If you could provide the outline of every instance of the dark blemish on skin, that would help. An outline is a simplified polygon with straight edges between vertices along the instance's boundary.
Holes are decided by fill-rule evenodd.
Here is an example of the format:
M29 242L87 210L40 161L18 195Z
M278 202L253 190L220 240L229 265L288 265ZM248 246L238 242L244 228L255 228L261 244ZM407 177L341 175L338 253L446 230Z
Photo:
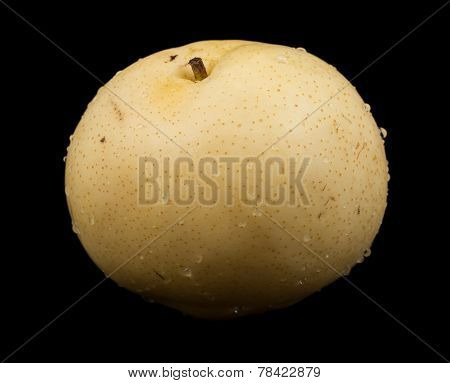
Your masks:
M163 280L165 280L164 276L162 275L154 269L153 268L154 273Z
M100 142L103 143L107 142L106 141L106 138L104 137L102 138L101 138Z
M360 207L358 204L357 211L357 215L359 215L361 211L360 212Z
M174 61L178 55L171 55L170 58L170 62Z
M318 219L320 219L323 214L321 211L318 215Z

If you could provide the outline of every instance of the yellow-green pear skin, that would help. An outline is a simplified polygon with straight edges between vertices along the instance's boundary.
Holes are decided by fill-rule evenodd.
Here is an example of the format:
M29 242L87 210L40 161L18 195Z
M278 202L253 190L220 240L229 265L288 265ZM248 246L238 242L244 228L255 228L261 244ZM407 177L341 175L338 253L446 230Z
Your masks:
M203 41L156 53L140 60L115 75L98 93L89 105L71 139L66 161L65 189L74 229L92 260L119 285L135 293L193 316L207 318L230 318L285 307L303 299L345 274L367 255L381 224L387 201L388 170L383 139L368 107L351 84L332 66L302 49L247 41ZM204 156L260 156L262 160L270 157L311 159L302 182L311 203L279 206L259 205L260 211L236 201L231 207L222 201L208 207L197 204L182 206L169 200L143 206L138 200L139 158L149 156L159 159L185 157L190 153L195 162ZM209 77L196 82L189 61L201 57ZM219 181L219 189L227 186Z

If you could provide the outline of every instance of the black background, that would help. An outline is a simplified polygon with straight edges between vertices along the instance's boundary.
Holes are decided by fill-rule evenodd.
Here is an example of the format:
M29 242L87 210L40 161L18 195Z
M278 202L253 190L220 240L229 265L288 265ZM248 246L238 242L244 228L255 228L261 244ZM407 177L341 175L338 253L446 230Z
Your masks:
M101 84L0 3L1 68L1 113L3 158L3 239L1 257L0 360L6 357L104 277L92 263L73 232L65 203L63 158L70 135ZM108 281L96 289L7 360L11 361L50 362L200 361L369 362L410 362L443 361L438 355L342 279L291 308L232 321L207 321L192 319L170 309L148 303ZM446 58L449 15L448 6L400 43L353 82L362 96L371 105L375 120L389 131L386 146L391 172L389 203L382 228L372 247L372 256L352 271L350 279L444 356L449 358L448 259L446 212L449 199L446 185L448 154L448 62ZM204 39L245 39L302 47L337 67L348 79L354 76L436 10L443 2L388 4L363 2L334 5L320 1L316 6L278 2L271 3L191 2L161 4L148 2L96 2L8 2L13 8L102 80L107 82L116 71L156 51Z

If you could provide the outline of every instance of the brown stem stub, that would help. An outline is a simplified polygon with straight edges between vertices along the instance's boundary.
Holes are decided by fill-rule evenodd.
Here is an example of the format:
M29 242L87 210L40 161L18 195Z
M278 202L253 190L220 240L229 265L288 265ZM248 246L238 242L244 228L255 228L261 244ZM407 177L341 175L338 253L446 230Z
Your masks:
M201 58L195 57L190 60L189 63L193 71L194 75L196 81L200 81L204 79L209 76L208 75L206 69Z

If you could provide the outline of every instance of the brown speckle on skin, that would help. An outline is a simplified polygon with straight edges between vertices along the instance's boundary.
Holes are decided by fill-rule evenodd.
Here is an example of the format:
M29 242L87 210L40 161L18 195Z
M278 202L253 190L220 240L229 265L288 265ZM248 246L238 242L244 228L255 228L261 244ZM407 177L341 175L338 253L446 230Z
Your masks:
M164 276L157 271L153 269L154 273L163 280L165 280Z
M361 153L366 146L366 142L364 142L360 148L360 149L357 153L356 159L359 159L359 157ZM359 147L359 143L357 147L357 148Z
M332 196L331 195L325 203L324 206L327 206L330 201L335 201L335 197Z
M114 111L120 121L124 120L123 119L123 114L118 105L112 100L111 99L111 103Z
M170 62L174 61L178 55L171 55L170 58Z
M102 143L105 143L106 141L106 137L104 137L100 139L101 144Z

